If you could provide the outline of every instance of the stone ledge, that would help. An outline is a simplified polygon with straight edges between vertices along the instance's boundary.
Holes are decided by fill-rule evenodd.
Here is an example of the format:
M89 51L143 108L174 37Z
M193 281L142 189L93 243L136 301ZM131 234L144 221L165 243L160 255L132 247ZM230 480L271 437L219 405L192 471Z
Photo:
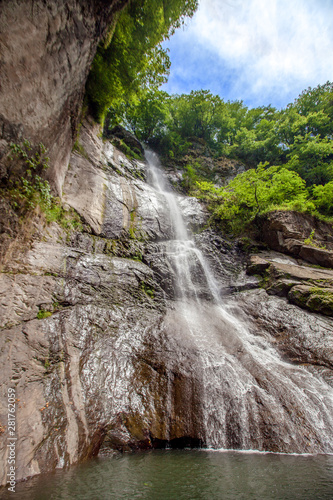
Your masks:
M260 275L262 278L261 286L266 289L268 294L287 298L292 303L313 312L318 312L329 316L333 316L333 271L326 269L315 269L308 266L289 263L277 262L273 260L269 260L269 254L267 254L265 259L258 255L251 256L247 268L247 273L251 275Z

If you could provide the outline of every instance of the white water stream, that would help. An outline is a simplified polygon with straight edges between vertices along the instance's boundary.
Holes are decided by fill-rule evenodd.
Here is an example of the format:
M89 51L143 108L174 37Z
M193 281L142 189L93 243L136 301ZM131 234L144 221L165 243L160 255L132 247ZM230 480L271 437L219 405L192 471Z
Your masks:
M201 379L203 388L201 397L205 441L208 446L215 448L255 449L303 453L320 451L333 452L333 389L324 381L304 368L284 361L268 339L251 333L246 324L232 314L220 296L219 290L223 284L217 282L211 269L203 254L196 246L192 236L187 229L177 202L177 197L172 191L161 169L158 158L153 152L146 152L149 169L151 185L164 197L174 234L173 239L167 242L167 258L176 275L176 298L172 314L179 335L187 337L198 353L198 375ZM199 279L210 291L210 300L201 298L197 284Z

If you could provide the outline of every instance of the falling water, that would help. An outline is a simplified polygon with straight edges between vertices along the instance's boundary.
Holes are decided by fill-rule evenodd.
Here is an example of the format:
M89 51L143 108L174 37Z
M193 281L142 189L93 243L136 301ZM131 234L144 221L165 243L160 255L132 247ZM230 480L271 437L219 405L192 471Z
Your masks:
M333 452L333 389L324 381L311 373L304 367L293 365L283 360L277 351L265 337L252 334L246 324L231 313L228 305L224 304L219 292L222 284L217 282L213 272L201 251L196 247L193 237L187 229L177 202L177 197L172 191L160 167L158 158L153 152L146 152L151 184L165 199L173 230L173 238L165 243L168 262L175 272L175 302L173 306L173 321L198 351L203 389L201 400L205 440L207 446L215 448L254 449L302 453L307 452ZM202 296L198 281L210 291L208 296Z

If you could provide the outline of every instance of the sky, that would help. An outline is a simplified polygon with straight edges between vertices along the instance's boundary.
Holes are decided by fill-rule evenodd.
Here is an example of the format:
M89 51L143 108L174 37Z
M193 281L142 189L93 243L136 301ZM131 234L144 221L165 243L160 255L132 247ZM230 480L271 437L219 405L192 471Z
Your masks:
M272 105L277 108L284 107L295 99L304 89L322 84L328 80L333 81L333 0L199 0L199 7L193 18L187 21L185 28L179 28L176 33L162 45L168 48L171 61L171 70L169 80L161 89L171 93L188 93L192 90L206 89L226 100L243 100L248 107Z

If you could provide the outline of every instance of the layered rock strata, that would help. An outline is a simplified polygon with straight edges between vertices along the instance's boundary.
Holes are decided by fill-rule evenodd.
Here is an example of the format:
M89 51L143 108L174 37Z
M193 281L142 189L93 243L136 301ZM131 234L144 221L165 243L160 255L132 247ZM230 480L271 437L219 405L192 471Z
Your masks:
M190 264L191 280L195 287L195 302L189 304L190 318L185 318L177 289L177 271L168 257L169 241L173 237L173 228L163 195L146 182L147 172L144 162L129 159L109 142L100 138L98 128L88 120L82 124L80 139L70 158L70 165L64 183L63 203L79 212L83 222L83 231L67 232L54 223L45 227L41 213L32 220L24 244L17 243L4 253L0 287L1 313L1 370L2 403L0 421L5 438L7 421L6 395L8 387L15 387L17 402L17 478L21 479L42 472L63 467L110 449L124 450L168 446L205 446L257 449L288 452L332 452L330 438L333 428L328 410L332 397L332 320L324 315L308 312L258 287L259 279L245 274L245 257L237 246L205 228L207 216L196 199L178 196L177 201L187 225L195 229L195 248L200 249L212 271L228 315L221 316L220 306L212 300L211 291L196 252ZM264 255L255 265L267 270L274 262ZM7 449L3 441L0 462L6 463ZM280 270L287 264L275 261ZM5 481L5 469L0 480Z

